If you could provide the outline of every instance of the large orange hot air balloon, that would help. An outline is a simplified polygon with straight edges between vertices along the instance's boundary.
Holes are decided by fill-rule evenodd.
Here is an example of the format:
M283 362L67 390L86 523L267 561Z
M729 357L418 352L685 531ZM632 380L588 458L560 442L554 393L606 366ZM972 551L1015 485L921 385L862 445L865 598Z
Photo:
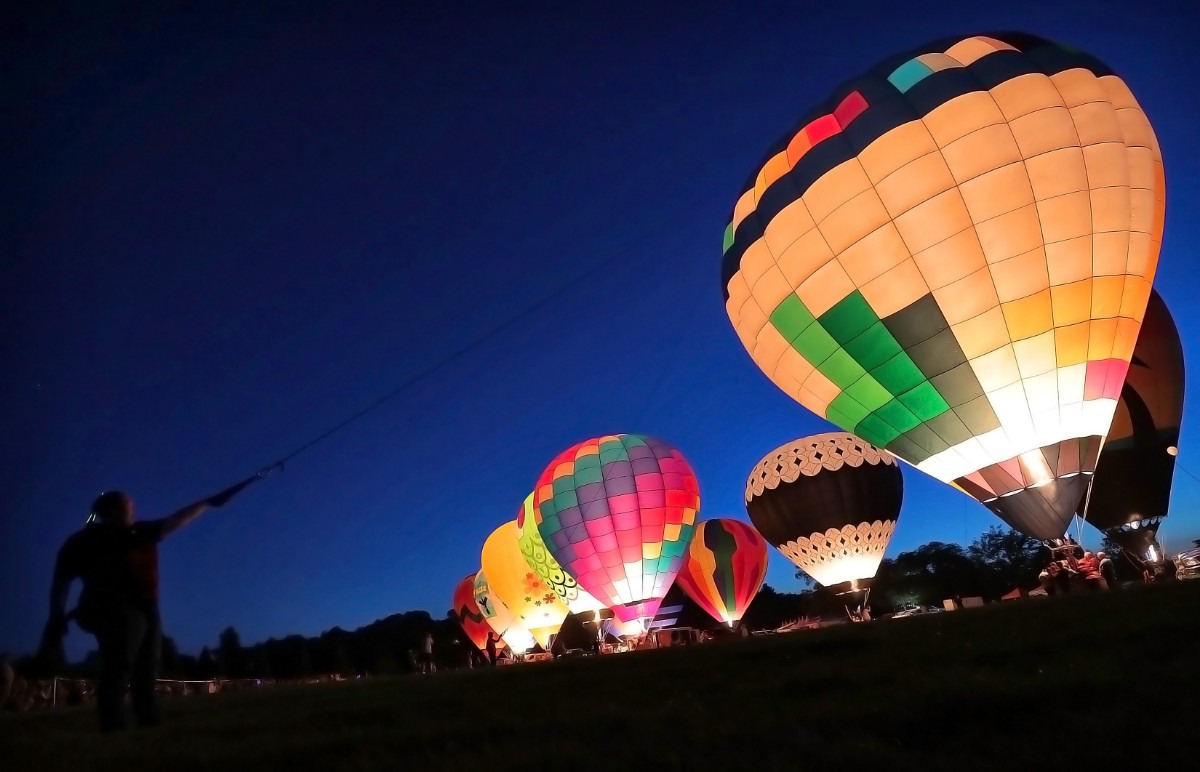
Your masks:
M741 521L725 518L717 518L697 523L676 582L687 595L716 620L731 626L740 620L763 584L768 564L768 549L766 541L753 527Z
M742 190L725 233L722 275L728 315L753 361L787 394L836 425L970 493L1015 528L1037 538L1061 537L1090 478L1129 365L1157 264L1164 217L1164 176L1159 147L1149 122L1125 83L1100 61L1084 53L1022 33L952 38L888 60L841 88L777 143Z
M500 599L515 617L520 626L527 630L544 649L549 647L551 637L557 633L568 612L567 607L554 590L548 586L526 562L519 546L517 521L510 521L494 531L487 539L482 550L481 561L493 594Z

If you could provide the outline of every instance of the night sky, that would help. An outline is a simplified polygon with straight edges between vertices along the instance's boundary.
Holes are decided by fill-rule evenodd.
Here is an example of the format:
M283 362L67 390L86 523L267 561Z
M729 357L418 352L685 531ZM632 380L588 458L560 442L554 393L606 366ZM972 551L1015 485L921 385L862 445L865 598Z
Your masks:
M129 490L142 518L161 517L266 465L403 383L422 376L384 406L296 458L286 469L166 541L160 549L165 630L193 654L232 624L246 641L362 624L414 607L445 614L455 582L478 569L483 540L515 512L550 458L576 441L611 432L644 432L672 441L691 460L701 483L701 517L744 516L745 475L764 454L786 441L832 428L773 387L741 347L724 311L719 270L722 233L742 184L773 142L838 84L890 54L945 36L1018 28L1087 49L1124 76L1154 125L1167 166L1167 222L1157 286L1176 316L1192 373L1200 374L1192 342L1200 332L1193 250L1200 228L1196 28L1171 2L1037 2L693 3L455 3L165 4L101 10L90 4L27 3L22 16L0 19L3 277L0 281L0 484L6 495L0 539L0 650L31 651L44 621L54 555L101 489ZM998 521L978 502L905 467L906 500L890 555L932 540L967 542ZM1169 550L1200 536L1200 483L1177 470L1171 513L1160 532ZM1200 473L1200 421L1186 413L1179 462ZM785 591L800 588L789 562L773 551L768 582ZM80 657L93 639L73 630L67 651Z

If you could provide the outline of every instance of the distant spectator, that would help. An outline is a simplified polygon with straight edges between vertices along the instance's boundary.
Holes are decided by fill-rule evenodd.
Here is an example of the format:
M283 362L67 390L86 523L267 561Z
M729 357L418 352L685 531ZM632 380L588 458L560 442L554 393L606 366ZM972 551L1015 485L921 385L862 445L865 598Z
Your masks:
M433 656L433 637L431 632L427 632L422 640L421 663L422 673L428 674L436 671L436 667Z
M497 649L498 637L494 631L489 631L486 646L486 650L489 663L491 666L495 666L497 661Z
M1105 583L1108 589L1116 589L1117 585L1116 572L1114 563L1103 550L1097 553L1099 572Z

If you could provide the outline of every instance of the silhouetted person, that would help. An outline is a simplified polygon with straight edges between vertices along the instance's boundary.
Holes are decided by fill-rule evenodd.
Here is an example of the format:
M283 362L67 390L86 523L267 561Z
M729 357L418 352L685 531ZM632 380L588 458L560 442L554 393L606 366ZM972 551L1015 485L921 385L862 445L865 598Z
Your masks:
M431 633L427 632L424 637L422 643L422 659L421 661L422 673L429 674L436 671L433 654L433 637Z
M489 632L486 644L486 651L489 662L491 666L495 666L497 661L497 648L498 636L493 632Z
M220 493L187 506L164 519L135 522L133 501L120 491L103 492L94 502L85 527L68 538L58 553L51 592L50 615L42 641L43 650L61 644L69 618L96 637L101 663L101 671L96 693L101 731L123 729L127 722L124 706L126 688L131 692L135 716L139 727L158 724L155 684L160 659L162 634L158 602L158 542L188 524L210 507L221 507L255 478L251 478ZM65 610L70 585L77 577L84 585L76 608L69 616Z
M1101 551L1097 553L1099 572L1109 589L1117 589L1117 582L1115 566L1111 558L1109 558L1105 552Z

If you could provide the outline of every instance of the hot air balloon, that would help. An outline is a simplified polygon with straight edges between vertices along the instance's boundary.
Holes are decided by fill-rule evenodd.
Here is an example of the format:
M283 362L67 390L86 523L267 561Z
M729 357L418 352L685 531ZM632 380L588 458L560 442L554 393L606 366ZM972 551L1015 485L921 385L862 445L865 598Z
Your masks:
M1153 129L1126 84L1095 57L1018 32L947 40L886 61L841 88L777 143L743 188L725 232L722 277L728 315L751 358L781 389L818 415L971 494L1020 532L1046 539L1062 536L1093 470L1128 368L1157 264L1164 216L1164 171Z
M1085 496L1080 503L1080 515L1086 514L1086 521L1105 531L1122 547L1144 557L1154 542L1161 519L1167 515L1184 402L1185 371L1182 347L1178 331L1164 302L1157 292L1152 292L1113 422L1098 462L1090 496Z
M503 602L520 623L542 647L548 649L551 637L557 632L568 612L566 606L559 597L526 562L519 546L516 521L509 521L495 530L485 542L482 553L482 565L493 594Z
M535 642L532 636L517 620L515 616L501 598L493 591L484 571L480 570L475 576L474 585L474 596L476 604L482 613L488 626L516 652L524 652L533 646Z
M768 454L753 470L748 478L745 498L750 520L758 531L797 566L822 585L840 590L857 589L876 573L899 516L903 495L903 478L895 458L856 436L840 433L827 433L804 438L780 447Z
M517 517L518 540L520 548L528 565L537 573L539 577L557 593L572 614L584 614L601 610L605 606L582 589L571 575L565 572L548 550L534 522L533 511L534 494L532 492L525 500L524 504Z
M475 597L475 586L477 574L470 574L457 584L454 592L452 606L453 614L470 640L481 652L485 652L488 637L494 630L477 604ZM502 648L506 645L502 638L497 647Z
M725 518L715 518L697 524L686 552L683 565L675 580L685 593L716 620L732 626L740 620L763 584L768 564L768 544L755 529L743 522Z
M678 450L659 439L633 434L619 434L587 440L561 453L542 473L535 491L534 514L537 527L551 555L595 599L609 607L622 622L653 617L677 574L699 510L698 482L691 468Z

